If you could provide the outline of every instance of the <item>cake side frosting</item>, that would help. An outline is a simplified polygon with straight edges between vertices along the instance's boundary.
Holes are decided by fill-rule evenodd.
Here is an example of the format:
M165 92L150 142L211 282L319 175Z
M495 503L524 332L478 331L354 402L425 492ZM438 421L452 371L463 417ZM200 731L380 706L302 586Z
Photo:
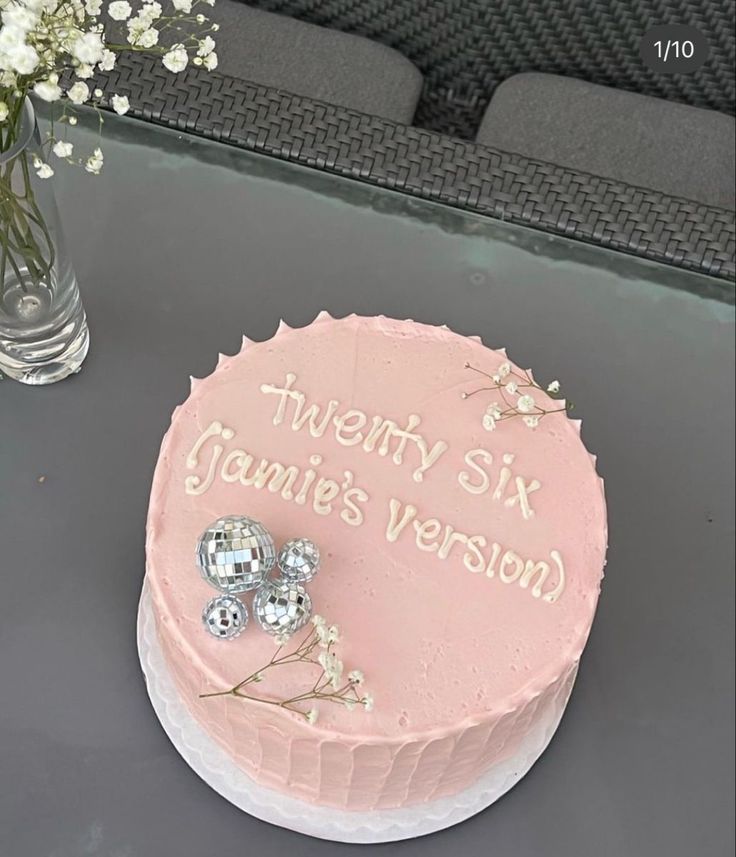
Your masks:
M447 329L385 319L331 319L323 314L309 327L294 331L282 326L274 340L247 345L239 355L222 358L210 378L194 383L191 397L175 413L163 443L152 491L147 540L148 572L162 644L181 694L199 721L256 780L310 801L357 809L403 805L457 791L514 749L536 715L558 695L567 696L594 615L606 547L605 502L594 464L579 439L579 425L562 414L551 414L532 430L516 419L489 433L481 425L488 400L482 395L463 400L460 394L479 384L466 367L467 362L493 373L506 357ZM313 726L282 710L231 698L199 699L199 693L231 686L270 657L274 643L252 627L230 645L206 637L198 619L209 590L192 565L195 537L210 521L226 513L248 514L264 522L279 542L296 535L309 536L323 548L324 567L310 589L317 610L344 628L343 659L365 669L377 706L371 714L328 707ZM296 676L285 667L270 687L276 695L292 686ZM285 471L296 475L291 486L282 479Z

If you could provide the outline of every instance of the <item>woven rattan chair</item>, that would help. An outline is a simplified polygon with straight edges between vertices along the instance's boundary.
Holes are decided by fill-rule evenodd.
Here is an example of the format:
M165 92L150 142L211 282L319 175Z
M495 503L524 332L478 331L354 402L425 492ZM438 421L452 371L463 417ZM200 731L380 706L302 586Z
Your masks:
M411 60L424 75L425 84L415 121L418 126L472 140L492 93L501 82L520 72L537 71L558 74L733 114L736 95L734 71L734 4L726 0L254 0L251 5L336 29L368 37L392 47ZM641 36L653 26L665 23L681 23L698 27L711 47L708 62L690 75L656 75L643 64L639 55Z
M168 78L153 59L125 57L114 73L114 88L130 96L134 115L246 148L481 213L729 279L733 277L736 236L733 211L478 144L473 141L495 87L516 73L530 71L553 73L727 113L734 111L734 54L733 5L725 0L612 0L366 0L256 0L251 5L377 41L400 52L421 70L425 82L411 126L234 77L189 70L184 77ZM639 55L641 37L648 28L665 22L697 25L710 45L708 62L691 74L657 75L643 64Z

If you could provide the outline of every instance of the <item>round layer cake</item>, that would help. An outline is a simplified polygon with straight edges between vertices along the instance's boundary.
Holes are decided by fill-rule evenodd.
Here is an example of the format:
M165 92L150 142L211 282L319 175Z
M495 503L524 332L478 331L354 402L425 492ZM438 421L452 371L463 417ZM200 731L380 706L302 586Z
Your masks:
M281 326L273 339L259 343L246 341L240 354L221 358L211 377L192 381L192 394L174 413L155 471L147 528L147 574L162 652L183 700L202 728L258 783L309 802L355 811L404 807L460 792L517 749L527 733L569 694L597 605L606 549L606 512L602 482L580 438L580 424L525 371L479 341L435 326L377 318L333 319L324 313L304 329ZM269 662L277 647L253 618L235 640L218 640L202 626L202 609L215 594L194 563L198 537L213 521L227 515L243 515L261 522L273 536L276 550L291 538L308 538L320 546L321 568L307 586L315 612L341 629L336 650L346 669L365 673L358 693L373 696L373 709L307 698L288 707L267 703L293 699L312 687L322 668L312 663L285 664L265 670L250 699L212 693L228 690ZM296 633L283 652L310 632L311 625ZM252 610L252 592L239 596Z

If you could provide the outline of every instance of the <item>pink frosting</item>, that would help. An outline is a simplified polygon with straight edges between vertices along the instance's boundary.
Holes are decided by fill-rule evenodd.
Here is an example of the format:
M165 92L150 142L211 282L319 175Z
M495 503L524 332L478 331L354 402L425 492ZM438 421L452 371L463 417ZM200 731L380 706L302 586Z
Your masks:
M147 569L162 645L182 696L199 722L255 780L308 801L350 809L397 807L456 792L513 751L533 723L555 699L568 695L597 604L606 548L606 516L602 483L580 438L580 424L561 413L548 415L532 430L516 417L487 432L481 422L494 394L482 393L463 399L484 381L466 362L494 374L506 356L445 328L379 318L332 319L323 313L310 326L295 331L283 325L271 341L246 344L238 355L222 358L210 378L194 382L190 398L175 412L156 467L148 520ZM201 700L199 693L230 687L270 659L275 643L253 622L235 642L215 641L201 626L202 605L215 593L200 577L193 558L197 537L211 521L225 514L245 514L264 522L279 545L290 537L307 536L322 548L322 569L309 586L315 610L342 628L339 651L347 669L361 668L376 705L371 713L322 703L316 725L281 709L227 697ZM281 396L261 390L264 383L283 388L289 372L296 376L292 385L323 413L333 399L336 417L354 411L391 420L404 429L411 413L422 419L414 430L431 447L440 441L447 445L418 482L412 476L423 460L417 443L407 441L401 464L394 461L395 438L387 455L338 442L334 420L319 438L291 427L296 402L287 399L283 421L274 425ZM255 468L262 458L343 483L346 471L370 499L356 503L365 518L359 526L349 525L342 491L328 514L316 514L312 495L301 505L267 489L222 480L220 465L235 448L253 454ZM390 499L416 507L416 521L426 523L424 546L437 528L476 537L483 564L459 536L445 551L420 550L413 521L391 542L387 536ZM497 560L491 576L486 570L494 542L525 560L548 563L547 577L534 596L535 575L524 588L519 579L504 583ZM291 696L305 685L304 666L277 669L257 690L275 697ZM464 472L469 486L480 486L481 474L469 465L465 455L476 449L492 454L489 492L471 494L457 478ZM197 475L204 484L216 443L223 446L212 483L202 494L185 493L185 480ZM532 514L523 516L520 500L508 506L517 477L540 485L527 495ZM213 421L233 431L204 441L195 466L186 457ZM512 475L499 500L492 496L505 457ZM564 589L552 553L556 551L564 568ZM549 408L558 407L542 393L534 393ZM514 563L508 562L504 577L513 577Z

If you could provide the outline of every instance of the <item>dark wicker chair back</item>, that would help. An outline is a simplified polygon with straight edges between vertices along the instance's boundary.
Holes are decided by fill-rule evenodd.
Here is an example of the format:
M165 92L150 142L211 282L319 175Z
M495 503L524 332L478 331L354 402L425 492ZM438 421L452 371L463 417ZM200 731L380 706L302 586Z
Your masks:
M253 5L332 28L363 35L396 48L415 63L425 75L425 88L415 122L422 127L472 140L490 96L500 82L515 73L532 70L559 74L730 113L734 112L735 76L734 4L729 0L248 0ZM701 30L710 46L709 60L698 71L685 75L658 75L643 66L638 53L641 36L652 26L667 23L691 24Z

